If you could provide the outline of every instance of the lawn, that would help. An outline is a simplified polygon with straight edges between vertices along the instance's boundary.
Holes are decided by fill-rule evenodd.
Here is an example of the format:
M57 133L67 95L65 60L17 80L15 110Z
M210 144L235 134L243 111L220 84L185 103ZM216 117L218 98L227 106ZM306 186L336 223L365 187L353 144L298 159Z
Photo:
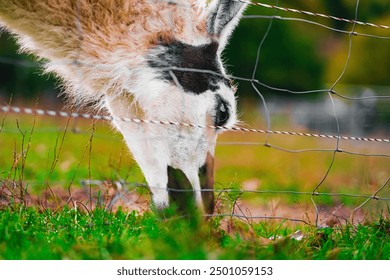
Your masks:
M390 229L388 200L370 200L361 207L368 197L372 195L386 182L388 171L388 158L337 153L329 174L325 175L332 162L333 151L287 152L269 147L265 143L291 150L312 149L334 149L335 141L305 137L268 135L249 133L225 133L220 137L216 152L216 215L208 219L195 214L191 217L178 217L171 213L155 213L149 210L149 194L140 170L132 159L119 134L114 132L103 122L9 114L0 116L0 177L1 190L0 231L0 259L379 259L390 259ZM368 144L343 141L340 146L343 150L368 154L384 153L385 144ZM386 185L376 196L383 198L390 197L390 188ZM324 181L316 190L320 196L309 195L325 177ZM261 123L252 120L249 126L262 127Z
M302 240L295 240L292 231L296 230L280 223L259 222L251 225L237 220L229 220L229 230L223 228L221 219L213 218L206 222L195 217L178 219L162 219L152 213L139 214L135 211L128 213L120 209L113 213L98 208L88 213L73 209L63 208L56 212L49 210L39 211L35 208L20 206L1 210L0 219L0 255L2 259L390 259L390 222L380 218L377 222L355 227L313 229L309 227L300 227Z

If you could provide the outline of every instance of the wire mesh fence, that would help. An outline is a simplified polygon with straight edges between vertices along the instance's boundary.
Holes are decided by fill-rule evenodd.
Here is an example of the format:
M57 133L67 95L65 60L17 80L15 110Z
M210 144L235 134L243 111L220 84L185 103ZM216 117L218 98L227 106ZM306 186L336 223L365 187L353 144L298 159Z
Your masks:
M270 3L250 2L255 8L245 15L242 21L260 21L267 31L259 38L248 38L259 42L254 56L251 75L244 77L237 75L227 75L211 70L172 66L164 67L161 71L167 71L178 87L182 87L176 73L197 73L223 77L250 85L253 94L260 100L256 106L250 106L263 128L240 126L222 126L162 119L149 119L134 117L116 118L108 114L81 113L82 109L74 105L72 113L45 108L43 99L35 107L15 106L6 100L0 108L0 141L2 147L2 166L0 170L1 198L3 206L16 201L35 204L41 207L59 207L67 204L89 210L102 205L111 211L120 205L145 212L149 207L148 191L151 187L146 184L139 171L123 167L123 158L127 156L120 137L108 135L106 128L99 132L99 121L120 121L147 127L154 126L189 128L204 131L216 129L226 131L217 145L217 156L223 156L227 163L217 167L217 181L215 189L202 189L201 192L214 192L217 198L214 213L205 215L209 217L234 217L250 222L256 220L273 220L297 222L315 226L325 226L333 223L360 222L372 215L388 215L390 195L389 182L389 127L386 121L374 131L362 129L377 126L371 116L379 104L385 108L390 98L388 94L389 86L382 90L365 91L359 96L349 94L341 82L354 58L351 53L356 39L378 40L383 44L389 44L390 33L388 25L359 21L360 0L356 0L353 19L280 6L278 1ZM298 90L270 85L260 79L258 72L261 64L264 47L278 20L290 24L297 22L304 24L307 29L320 27L332 33L348 36L345 44L346 54L336 78L325 88ZM82 62L79 53L74 60L60 63L92 68L96 71L107 69L107 65L88 65ZM0 63L32 67L38 66L28 61L0 57ZM113 158L103 150L94 150L96 146L122 146ZM69 154L64 154L65 146L76 149L76 145L80 155L69 162ZM314 102L306 103L306 99L314 93L324 96L315 107ZM99 165L93 161L103 161L110 162L110 172L99 171ZM322 19L347 23L346 29L336 28L330 23L323 23ZM290 99L287 105L282 99L274 98L286 93L297 99L296 106ZM84 34L80 18L76 18L76 25L81 45ZM38 160L42 174L33 174L34 169L27 166ZM50 147L40 148L40 137L50 137ZM295 121L285 122L282 129L273 125L282 117ZM187 7L189 1L168 1L170 5ZM74 169L65 176L56 175L62 169L69 169L68 164ZM312 19L283 16L288 13L311 17ZM229 180L218 184L218 174L223 174ZM37 187L45 191L34 196L30 190ZM194 192L189 190L167 188L171 192ZM45 156L30 158L33 148L37 155L41 152ZM48 118L55 120L53 126L46 125ZM17 135L11 140L1 138L12 134ZM81 70L78 74L81 82L84 78ZM271 16L263 10L271 8ZM345 106L343 102L352 102L352 106ZM16 118L16 125L8 120ZM281 164L285 159L289 166ZM261 177L268 178L264 184ZM381 33L376 33L373 29L379 29ZM42 178L34 180L34 175Z

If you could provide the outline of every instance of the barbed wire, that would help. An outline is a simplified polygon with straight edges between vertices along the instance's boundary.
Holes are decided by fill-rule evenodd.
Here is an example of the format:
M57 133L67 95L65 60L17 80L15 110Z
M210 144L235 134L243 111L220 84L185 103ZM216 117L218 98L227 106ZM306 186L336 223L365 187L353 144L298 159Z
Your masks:
M251 5L267 8L279 10L281 11L297 13L312 16L320 17L348 23L374 27L379 28L386 29L390 29L390 26L385 25L381 24L377 24L348 19L325 14L296 9L277 6L278 5L265 4L265 3L249 1L245 0L233 0L235 1L245 3Z
M326 134L322 134L299 132L257 129L237 127L206 125L181 122L173 121L153 120L134 118L117 118L107 115L95 115L87 113L73 113L62 111L47 110L12 106L4 106L0 106L0 111L6 113L10 112L17 113L23 113L32 115L36 114L36 115L53 117L76 118L111 121L116 120L116 121L129 122L139 124L147 124L168 125L188 127L203 129L217 129L229 131L235 131L256 133L284 135L297 136L301 136L319 138L337 139L357 141L370 142L390 143L390 139L384 138L356 137L358 136L342 136ZM342 152L342 150L338 148L337 152Z
M294 21L306 23L318 26L335 32L340 33L347 34L347 35L351 34L355 36L359 36L372 38L379 39L390 40L390 36L381 36L370 34L357 32L355 31L353 32L336 28L332 27L313 21L305 19L300 18L296 18L277 16L254 15L253 15L247 15L242 17L244 18L242 19L272 19L284 21Z
M332 153L336 150L332 149L321 149L317 148L297 149L289 149L271 144L267 142L247 142L239 141L235 142L227 141L217 141L216 146L253 146L266 148L270 148L288 153ZM371 153L355 152L344 149L340 149L336 152L355 156L370 157L375 157L390 158L390 154L380 153ZM56 126L52 127L42 128L34 128L34 132L45 133L50 133L57 134L61 131L63 133L67 131ZM103 139L108 141L123 142L120 138L111 137L106 134L102 133L94 133L94 139ZM0 134L19 134L21 133L19 129L12 129L4 128L0 130ZM78 129L77 128L70 130L71 133L76 134L90 135L90 131Z

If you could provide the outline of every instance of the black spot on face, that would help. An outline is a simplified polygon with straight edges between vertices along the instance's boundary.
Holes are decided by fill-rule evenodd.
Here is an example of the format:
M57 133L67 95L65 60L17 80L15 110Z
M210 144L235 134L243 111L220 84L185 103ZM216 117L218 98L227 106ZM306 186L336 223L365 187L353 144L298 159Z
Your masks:
M169 44L162 44L163 51L156 56L151 57L148 62L149 66L156 68L162 68L161 73L161 78L172 83L175 83L174 78L175 77L183 89L187 92L191 92L196 94L200 94L208 90L215 91L219 88L218 82L222 82L228 85L229 81L222 76L222 72L217 58L218 42L213 42L209 44L194 46L177 41ZM173 78L169 70L170 67L183 68L215 72L216 74L208 72L177 70L171 70L174 76Z

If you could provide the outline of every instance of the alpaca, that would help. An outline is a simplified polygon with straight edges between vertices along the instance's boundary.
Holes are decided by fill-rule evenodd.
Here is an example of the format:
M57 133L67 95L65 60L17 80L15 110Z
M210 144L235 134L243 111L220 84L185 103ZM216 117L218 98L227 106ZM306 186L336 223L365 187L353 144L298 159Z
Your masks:
M169 1L165 0L0 0L0 25L14 34L23 51L34 54L45 62L45 71L55 73L64 82L65 92L70 99L81 101L85 104L93 102L113 115L113 126L120 132L142 171L151 190L153 203L157 209L164 209L173 199L180 207L181 199L173 189L192 189L193 200L203 212L212 213L214 206L214 150L220 129L131 123L119 120L123 118L137 118L164 120L215 126L232 126L237 122L236 111L235 88L228 79L221 60L221 54L246 7L245 3L233 0L191 0Z

